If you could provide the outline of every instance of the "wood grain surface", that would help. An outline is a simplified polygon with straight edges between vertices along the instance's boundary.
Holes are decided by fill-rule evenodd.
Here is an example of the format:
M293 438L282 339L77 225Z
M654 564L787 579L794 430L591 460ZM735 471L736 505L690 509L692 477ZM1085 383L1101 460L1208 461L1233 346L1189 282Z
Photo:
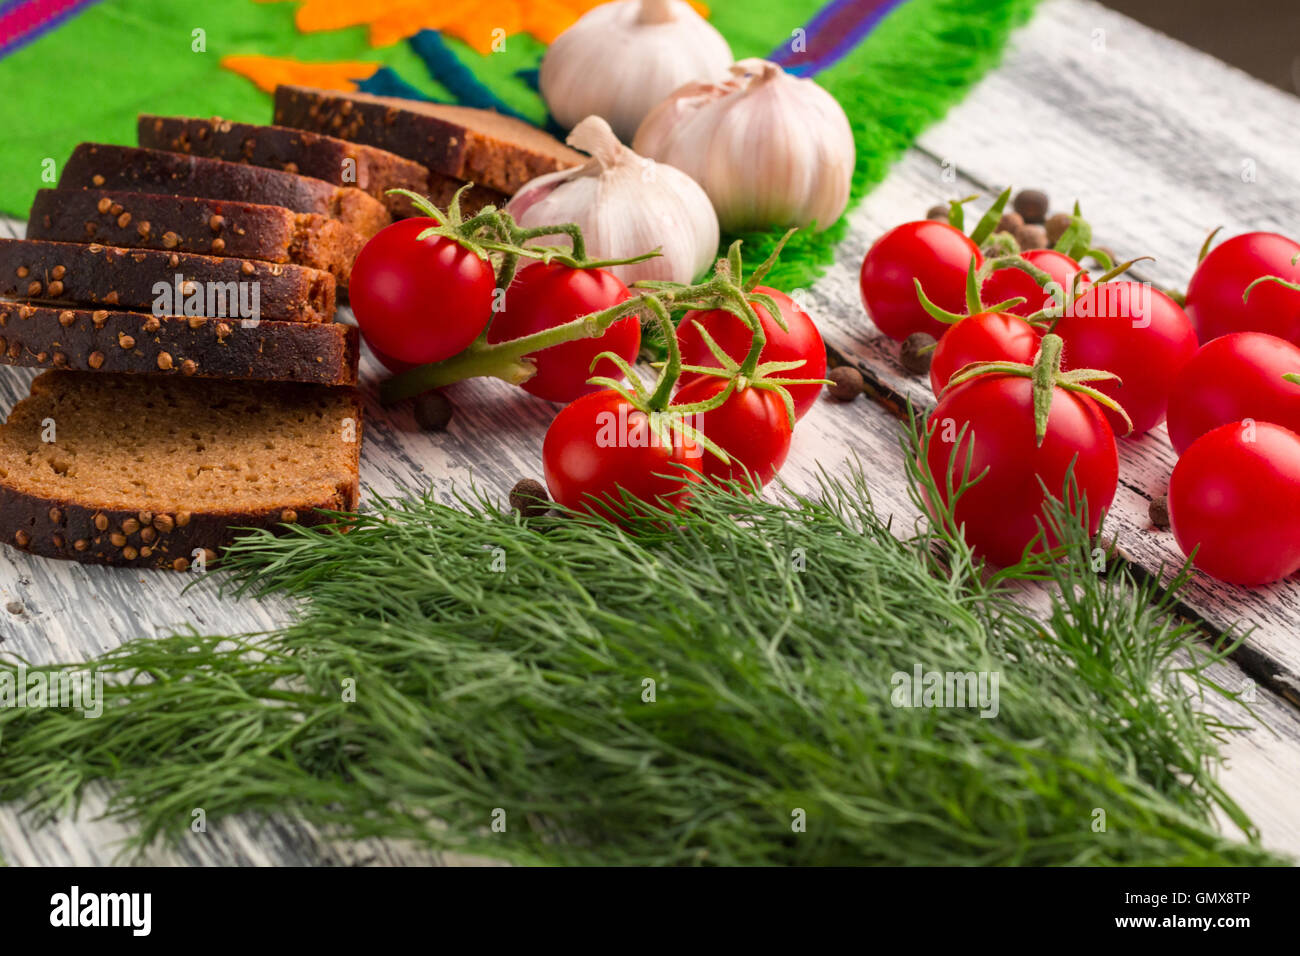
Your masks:
M862 369L879 400L839 404L824 398L801 423L782 477L795 490L812 491L820 468L836 471L855 459L864 465L877 508L904 526L917 519L902 480L897 404L934 402L925 381L907 376L897 362L897 345L879 335L861 311L856 272L867 247L880 233L943 199L1012 184L1044 188L1060 210L1079 197L1100 241L1122 256L1151 254L1140 275L1162 285L1185 286L1204 234L1218 224L1233 232L1264 228L1294 232L1300 217L1300 102L1095 4L1081 0L1050 0L1014 41L1003 65L918 144L851 216L852 231L825 277L799 295L810 308L835 356ZM285 620L291 608L282 600L231 602L193 574L146 573L45 560L0 547L0 602L16 610L0 610L0 650L40 662L88 659L129 639L189 627L220 633L264 631ZM1233 690L1259 684L1254 711L1266 724L1230 736L1222 782L1259 825L1266 845L1300 855L1300 637L1300 583L1249 592L1198 578L1185 595L1187 611L1214 633L1240 625L1253 628L1237 658L1216 668L1216 678ZM519 477L540 477L540 444L555 407L495 381L474 381L450 391L459 411L446 434L421 433L408 410L368 407L361 479L367 492L386 494L429 484L447 494L470 483L502 496ZM229 820L170 848L154 848L140 862L165 865L375 865L484 863L385 841L340 842L296 819ZM1162 491L1175 459L1160 432L1123 447L1121 487L1110 526L1123 550L1142 570L1159 575L1183 562L1170 533L1153 530L1145 515L1148 499ZM95 818L107 792L97 788L79 817L36 829L12 807L0 807L0 858L17 865L114 863L126 832L119 824ZM33 372L0 369L0 410L24 395ZM1234 725L1253 722L1240 705L1211 700L1215 713ZM0 222L0 235L21 235L21 224ZM362 375L372 383L379 371L367 358Z

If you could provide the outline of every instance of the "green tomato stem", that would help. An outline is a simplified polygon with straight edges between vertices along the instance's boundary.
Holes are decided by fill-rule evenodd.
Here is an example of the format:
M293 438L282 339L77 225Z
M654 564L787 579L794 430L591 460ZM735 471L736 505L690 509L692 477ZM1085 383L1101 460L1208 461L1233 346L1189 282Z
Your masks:
M530 335L494 344L488 344L481 340L462 352L440 362L426 364L399 374L382 383L380 389L381 403L388 404L412 397L430 389L442 387L467 378L478 377L497 377L513 384L521 384L535 373L535 366L524 357L541 350L580 339L599 337L616 321L634 313L649 301L659 302L653 296L645 295L632 298L609 308Z

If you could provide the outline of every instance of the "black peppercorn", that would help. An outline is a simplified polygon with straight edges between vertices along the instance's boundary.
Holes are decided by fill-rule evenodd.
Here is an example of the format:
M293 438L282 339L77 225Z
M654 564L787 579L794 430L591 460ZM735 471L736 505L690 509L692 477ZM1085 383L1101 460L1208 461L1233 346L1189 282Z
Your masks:
M1170 522L1167 496L1162 495L1152 499L1149 505L1149 517L1155 527L1163 530L1169 528Z
M934 337L924 332L916 332L908 336L902 343L900 354L901 363L906 370L915 375L928 374L934 345L936 341Z
M1026 223L1039 224L1043 223L1049 211L1049 198L1043 191L1034 189L1026 189L1017 194L1013 201L1013 209L1021 215Z
M416 398L414 405L415 419L420 428L427 431L441 432L446 429L454 413L454 407L450 400L438 390L424 392Z
M550 501L546 488L539 482L533 479L522 479L514 485L509 495L509 502L512 508L519 512L525 519L541 516L549 510Z
M847 402L852 401L863 391L864 381L860 372L851 366L843 365L829 370L826 377L833 383L825 387L828 393L836 401Z

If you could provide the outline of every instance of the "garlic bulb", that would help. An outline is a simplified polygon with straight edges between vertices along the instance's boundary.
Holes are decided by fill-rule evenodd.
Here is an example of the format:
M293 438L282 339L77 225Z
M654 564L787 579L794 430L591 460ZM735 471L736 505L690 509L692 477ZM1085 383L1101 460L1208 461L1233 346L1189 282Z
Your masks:
M779 225L806 225L816 220L819 229L826 229L840 217L848 202L856 150L848 120L839 102L812 80L794 77L772 62L750 58L730 66L731 78L712 84L690 84L673 93L646 116L634 139L633 148L643 155L675 166L695 178L709 194L723 228L730 231Z
M630 142L644 116L658 103L685 83L717 77L732 61L731 50L723 37L684 0L618 0L592 8L551 44L540 63L539 90L556 121L568 129L590 114L605 118L622 141Z
M661 247L662 256L609 269L626 284L645 279L689 282L707 270L717 256L719 227L711 202L698 184L678 169L645 159L620 143L605 120L592 115L577 125L567 139L568 144L590 154L593 159L581 166L547 174L528 182L505 207L522 227L575 222L581 227L589 256L594 259L628 258ZM559 233L535 240L536 245L568 245L568 236Z

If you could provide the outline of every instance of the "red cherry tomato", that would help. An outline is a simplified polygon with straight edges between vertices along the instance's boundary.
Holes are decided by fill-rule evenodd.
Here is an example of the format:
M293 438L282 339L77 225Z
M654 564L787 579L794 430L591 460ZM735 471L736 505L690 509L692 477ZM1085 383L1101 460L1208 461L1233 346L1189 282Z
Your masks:
M776 303L789 331L783 331L759 302L751 302L759 318L767 339L760 356L760 363L804 361L804 365L775 377L805 379L822 379L826 371L826 350L820 334L810 316L789 297L776 289L758 285L753 291L771 296ZM683 363L715 368L717 363L695 324L700 323L725 353L738 362L745 358L751 345L752 333L743 321L725 310L687 312L679 324L677 335ZM797 417L802 417L816 402L822 385L789 386ZM680 378L682 388L702 376L687 373Z
M1043 445L1036 446L1032 383L1028 377L990 374L962 383L944 394L929 419L928 469L946 502L950 469L954 486L959 484L968 451L972 454L969 478L983 477L964 492L955 505L955 517L974 550L1000 566L1015 564L1038 532L1037 521L1043 517L1044 487L1056 498L1063 496L1069 467L1087 506L1091 533L1095 533L1116 492L1118 477L1117 449L1112 431L1097 404L1085 396L1059 388L1055 388Z
M1300 283L1300 263L1292 266L1292 261L1300 252L1300 243L1274 233L1255 232L1233 237L1214 248L1198 266L1187 288L1186 311L1194 325L1201 344L1231 332L1251 331L1266 332L1300 345L1300 292L1274 283L1262 283L1251 292L1248 301L1243 302L1243 294L1250 283L1263 276L1275 276Z
M1138 437L1165 419L1169 391L1176 376L1197 349L1195 331L1183 310L1170 297L1146 284L1127 281L1115 281L1091 286L1079 296L1053 329L1064 340L1063 367L1067 369L1099 369L1117 374L1122 382L1100 381L1089 384L1120 404L1132 419L1133 429L1129 437ZM1126 430L1121 418L1107 408L1106 413L1118 435Z
M949 327L937 344L933 352L929 374L931 386L936 396L940 394L954 374L969 364L980 362L1005 361L1032 364L1040 344L1040 334L1021 317L1007 313L985 313L967 317Z
M1015 267L1005 267L994 271L985 281L981 289L981 297L985 303L994 304L1021 296L1027 301L1006 311L1024 317L1028 317L1053 304L1052 290L1041 288L1031 275ZM1062 290L1069 290L1076 274L1082 273L1084 282L1090 281L1090 276L1072 257L1050 249L1024 251L1021 255L1026 261L1049 274L1056 285Z
M1171 475L1168 500L1171 525L1183 554L1194 554L1194 565L1217 579L1253 587L1284 579L1300 569L1300 436L1281 426L1266 422L1225 424L1199 437L1180 458Z
M1218 337L1200 348L1175 380L1169 396L1168 429L1172 445L1181 455L1200 436L1222 425L1247 419L1270 422L1300 433L1300 386L1286 380L1284 375L1300 373L1300 347L1274 336L1258 332L1238 332Z
M691 418L690 423L726 452L731 460L728 464L706 450L703 456L702 469L705 476L722 480L736 480L748 485L751 480L763 486L770 481L785 462L791 443L792 431L785 404L774 390L749 387L735 392L719 407ZM718 377L701 377L676 393L674 405L692 404L713 398L726 387L726 380Z
M488 323L492 313L495 276L491 265L455 242L441 237L417 240L418 233L438 223L430 218L417 217L396 222L380 231L363 248L354 263L349 286L349 300L364 338L375 350L393 360L416 365L443 360L462 351L476 340Z
M632 296L626 286L615 275L601 269L576 269L557 263L536 263L521 269L506 292L504 307L491 321L487 341L495 343L533 334L623 302ZM635 315L613 323L601 337L579 339L530 354L537 372L521 385L522 389L549 401L568 402L601 388L586 381L595 374L620 380L623 375L614 363L605 358L592 370L592 362L600 352L612 351L630 362L636 358L640 345L640 324Z
M647 416L612 389L586 394L563 408L549 426L543 445L544 476L552 499L570 508L608 517L621 507L622 491L651 504L660 498L679 509L686 506L690 490L687 482L700 481L702 450L697 443L685 441L674 431L671 444L661 441L650 429Z
M977 269L982 260L978 248L968 236L947 223L927 220L905 223L882 235L867 252L860 271L860 288L863 303L868 315L883 334L900 341L915 332L926 332L938 339L947 327L928 314L920 305L914 282L919 279L928 298L944 310L958 314L966 312L966 279L972 255L976 260Z

